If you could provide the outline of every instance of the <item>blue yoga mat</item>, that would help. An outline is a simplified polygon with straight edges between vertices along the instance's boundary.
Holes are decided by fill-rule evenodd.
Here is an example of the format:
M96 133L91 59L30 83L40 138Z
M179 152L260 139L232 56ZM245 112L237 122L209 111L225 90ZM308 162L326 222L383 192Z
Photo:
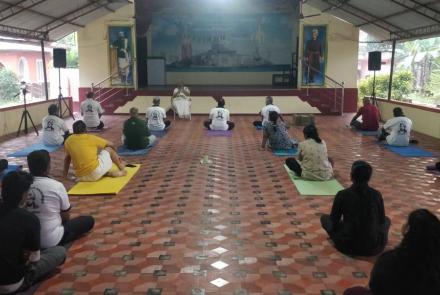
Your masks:
M136 150L132 150L128 149L124 146L119 147L117 151L118 155L123 156L138 156L147 154L155 145L155 144L149 146L145 149Z
M436 156L432 153L421 148L414 146L401 147L397 146L392 146L385 144L384 147L392 152L404 157L434 157Z
M0 174L0 180L2 180L4 176L8 173L13 171L17 171L22 169L22 165L10 164L9 164L7 169L2 172L4 173Z
M6 155L9 157L25 157L32 152L36 150L45 150L49 152L53 152L59 149L63 145L55 146L47 146L42 143L35 143L11 154Z
M256 128L256 130L263 130L263 126L255 126Z
M215 130L207 130L205 134L206 134L207 137L232 137L232 131L228 130L227 131Z
M273 154L277 156L297 156L298 154L298 149L275 149L274 151L273 149Z

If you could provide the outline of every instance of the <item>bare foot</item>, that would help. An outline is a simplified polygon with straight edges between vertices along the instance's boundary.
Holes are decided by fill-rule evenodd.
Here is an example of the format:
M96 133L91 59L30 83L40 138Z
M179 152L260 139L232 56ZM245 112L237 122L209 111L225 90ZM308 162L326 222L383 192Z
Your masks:
M112 177L114 178L126 176L127 175L127 171L125 170L119 170L117 171L113 171L106 174L110 177Z

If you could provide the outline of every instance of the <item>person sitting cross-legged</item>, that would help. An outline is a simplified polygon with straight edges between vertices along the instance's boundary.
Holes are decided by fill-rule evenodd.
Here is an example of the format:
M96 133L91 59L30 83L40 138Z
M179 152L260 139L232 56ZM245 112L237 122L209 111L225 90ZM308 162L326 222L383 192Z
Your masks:
M164 109L165 108L160 107L160 97L155 97L153 100L153 106L148 108L146 112L146 119L148 124L148 128L153 131L161 131L166 129L170 127L171 122L168 120L163 120L166 119L166 113Z
M266 100L266 104L261 110L259 114L261 115L262 121L255 121L254 120L253 125L257 127L260 126L264 126L264 123L269 121L269 114L272 110L273 111L277 112L280 120L284 122L284 120L281 114L280 110L277 106L273 105L273 99L271 96L267 96L265 100Z
M371 103L371 100L366 96L363 100L363 105L352 119L350 123L350 126L357 130L366 131L377 131L379 128L379 111L377 107ZM362 121L356 120L360 117L362 117Z
M59 110L57 104L51 104L48 109L48 116L44 117L42 123L43 136L42 137L44 144L49 146L54 145L62 145L67 137L70 135L65 121L58 116Z
M73 124L73 134L65 141L65 155L63 177L67 179L70 163L72 162L77 180L87 182L97 181L105 175L111 177L120 177L126 175L125 164L119 157L115 150L114 144L100 137L88 134L86 132L87 127L83 121L79 120ZM111 171L113 163L117 166L118 170L116 171Z
M299 177L309 180L324 181L332 179L334 177L333 170L333 162L328 156L326 144L319 136L317 128L313 125L304 126L303 132L305 139L304 141L299 143L298 148L298 160L291 158L286 159L285 163L288 167L291 170Z
M99 102L94 99L94 92L88 92L86 96L86 100L83 101L80 106L81 115L83 116L83 120L88 128L101 130L104 128L104 124L100 119L104 112L104 110Z
M171 101L174 112L180 117L178 118L191 118L191 102L190 91L188 87L184 86L183 80L179 80L177 87L174 89Z
M22 171L15 171L9 173L3 177L1 191L0 214L0 294L9 294L26 290L34 284L43 279L56 270L58 266L64 263L66 256L66 248L57 246L43 250L40 249L40 223L38 217L22 208L26 200L29 189L33 181L33 177L29 173Z
M263 137L261 147L263 150L267 146L272 149L290 149L295 147L299 144L296 140L290 139L288 132L284 123L279 120L279 114L275 111L269 111L269 120L263 124Z
M229 121L230 119L229 111L228 110L224 108L225 104L225 100L221 97L217 99L218 105L216 108L211 109L209 117L209 120L204 122L204 126L209 130L217 130L222 131L231 130L233 129L235 125L233 122Z
M439 218L427 209L416 209L410 213L407 221L402 228L403 239L396 248L385 252L378 257L373 267L370 275L369 288L361 287L348 288L343 295L440 295L440 222Z
M151 135L149 130L145 121L139 118L138 113L138 109L133 106L130 110L130 118L124 122L122 139L124 144L127 149L134 150L144 149L151 145L155 142L156 138L154 135Z
M45 249L51 247L58 245L64 245L75 240L92 229L94 225L94 218L91 216L81 216L74 218L70 218L70 211L71 207L66 189L63 184L49 177L51 165L51 161L49 153L45 150L39 150L31 152L27 157L27 160L30 172L34 177L34 181L30 188L26 204L26 209L34 214L39 218L41 227L40 233L41 239L41 248Z
M393 111L394 118L390 119L384 124L379 137L379 141L387 140L386 141L388 145L397 146L408 146L411 141L410 136L412 125L412 121L404 115L403 110L399 107L395 107Z
M338 250L347 255L372 256L382 252L388 240L388 232L390 225L390 220L385 215L384 205L381 193L370 187L368 183L371 178L373 170L371 166L365 161L358 160L353 163L351 170L351 176L352 184L349 188L339 191L335 197L330 215L325 214L321 216L321 224Z

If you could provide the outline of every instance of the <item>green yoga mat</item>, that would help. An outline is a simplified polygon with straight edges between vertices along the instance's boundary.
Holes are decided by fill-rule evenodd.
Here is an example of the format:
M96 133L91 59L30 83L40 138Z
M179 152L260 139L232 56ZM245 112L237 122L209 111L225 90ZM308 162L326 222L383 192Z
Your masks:
M315 181L305 180L300 178L296 176L294 172L289 169L285 164L284 166L289 176L295 185L298 191L301 195L305 195L310 196L308 195L319 196L332 196L336 195L336 193L345 188L335 179L327 181Z

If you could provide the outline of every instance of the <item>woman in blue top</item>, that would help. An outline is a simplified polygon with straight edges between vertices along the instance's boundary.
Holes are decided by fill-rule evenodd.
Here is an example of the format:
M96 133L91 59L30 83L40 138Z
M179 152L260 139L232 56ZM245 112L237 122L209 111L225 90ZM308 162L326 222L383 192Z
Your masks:
M275 111L269 111L269 121L264 123L263 128L263 138L261 147L264 149L266 148L266 144L270 149L290 149L296 147L299 143L295 140L290 138L287 129L283 121L278 120L279 114Z

